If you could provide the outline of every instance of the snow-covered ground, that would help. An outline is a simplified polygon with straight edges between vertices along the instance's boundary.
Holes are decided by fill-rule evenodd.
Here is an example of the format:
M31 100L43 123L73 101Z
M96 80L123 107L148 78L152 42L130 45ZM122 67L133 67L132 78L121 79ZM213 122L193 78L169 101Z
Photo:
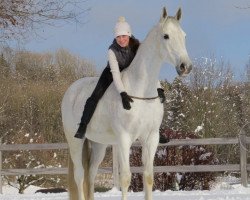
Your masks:
M207 191L168 191L164 192L156 191L153 194L153 199L156 200L250 200L250 186L247 188L241 187L243 186L237 185L231 186L226 183L219 183L213 190ZM48 194L34 193L38 188L34 187L30 187L26 190L24 194L18 194L16 190L12 188L8 187L3 187L3 194L0 194L0 200L68 200L68 193L52 194ZM109 191L104 193L95 193L95 200L121 200L121 192L115 189ZM129 193L128 200L143 200L144 196L142 192L137 193Z

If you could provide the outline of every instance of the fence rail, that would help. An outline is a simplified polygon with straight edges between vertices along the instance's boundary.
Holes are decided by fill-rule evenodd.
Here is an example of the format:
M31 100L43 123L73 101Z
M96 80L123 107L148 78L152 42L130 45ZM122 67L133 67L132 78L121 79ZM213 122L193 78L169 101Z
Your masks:
M250 137L246 137L246 134L242 134L237 138L218 138L196 139L172 139L169 143L165 144L159 144L159 146L177 146L200 145L221 145L238 144L240 148L240 164L214 165L197 165L179 166L181 165L173 166L154 166L154 172L212 172L235 171L239 171L241 174L241 181L242 185L246 187L248 183L247 176L248 178L248 171L250 171L250 164L247 163L247 156L248 150L246 149L246 145L250 144ZM2 169L2 151L14 151L37 150L41 151L48 150L53 150L68 149L67 143L38 144L8 144L8 145L0 143L0 193L2 193L2 176L14 175L45 174L67 174L67 168L45 168L23 169ZM113 166L111 167L100 168L98 173L113 173L114 181L115 186L119 187L119 174L117 154L117 150L115 146L113 146ZM131 173L142 173L143 167L131 167ZM132 145L135 146L139 146L141 145L137 142Z

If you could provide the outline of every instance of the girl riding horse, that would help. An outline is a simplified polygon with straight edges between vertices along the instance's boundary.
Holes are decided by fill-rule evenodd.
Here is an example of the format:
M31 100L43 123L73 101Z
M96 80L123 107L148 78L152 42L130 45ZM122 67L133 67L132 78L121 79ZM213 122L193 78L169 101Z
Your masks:
M139 46L139 40L134 37L131 30L130 25L126 21L124 17L120 17L117 22L115 26L114 31L115 38L109 48L108 53L108 63L106 67L102 73L96 86L90 97L87 99L78 129L75 135L76 138L82 139L86 132L87 126L91 119L94 113L96 107L99 101L113 80L117 90L120 94L123 106L124 109L129 110L131 109L132 98L128 95L124 86L121 79L121 71L122 71L129 66L136 54L137 50ZM162 103L165 101L164 90L159 86L157 90ZM163 143L169 141L162 136L160 138L160 142Z

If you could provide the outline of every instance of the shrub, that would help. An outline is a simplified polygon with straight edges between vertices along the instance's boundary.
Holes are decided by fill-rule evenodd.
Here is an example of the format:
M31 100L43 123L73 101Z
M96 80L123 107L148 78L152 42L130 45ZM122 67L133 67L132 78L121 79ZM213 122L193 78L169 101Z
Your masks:
M163 166L186 165L198 165L215 164L218 162L214 155L213 151L209 147L198 145L200 146L192 146L170 147L158 147L155 158L155 166ZM164 191L169 189L174 190L191 190L195 189L204 190L210 189L210 182L214 180L214 174L206 172L202 173L167 173L156 173L154 179L154 189ZM194 134L188 133L174 132L170 130L165 130L162 134L171 139L198 138ZM134 191L143 191L142 174L133 174L132 177L130 189ZM131 153L131 157L130 162L131 166L141 166L141 149L138 147L133 147Z

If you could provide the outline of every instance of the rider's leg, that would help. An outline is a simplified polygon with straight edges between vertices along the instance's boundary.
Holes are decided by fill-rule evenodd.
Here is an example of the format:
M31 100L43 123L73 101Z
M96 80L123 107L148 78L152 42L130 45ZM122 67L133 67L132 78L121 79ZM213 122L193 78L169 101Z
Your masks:
M111 71L110 73L110 68L108 68L106 67L101 75L97 84L91 96L87 99L84 109L79 126L79 127L75 135L76 138L80 138L81 140L84 136L87 128L87 126L91 119L93 115L99 100L100 100L106 90L112 82L113 81Z

